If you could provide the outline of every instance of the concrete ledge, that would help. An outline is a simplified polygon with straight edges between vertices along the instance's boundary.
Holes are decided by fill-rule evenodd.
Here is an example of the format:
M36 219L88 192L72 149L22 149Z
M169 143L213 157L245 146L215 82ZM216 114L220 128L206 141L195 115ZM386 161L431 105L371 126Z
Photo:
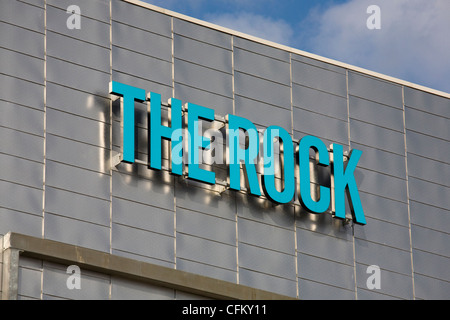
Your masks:
M208 277L169 268L119 256L95 250L46 239L10 232L4 236L3 251L14 249L18 251L20 255L68 265L77 264L81 269L85 269L149 283L199 295L216 299L263 300L291 300L295 298Z

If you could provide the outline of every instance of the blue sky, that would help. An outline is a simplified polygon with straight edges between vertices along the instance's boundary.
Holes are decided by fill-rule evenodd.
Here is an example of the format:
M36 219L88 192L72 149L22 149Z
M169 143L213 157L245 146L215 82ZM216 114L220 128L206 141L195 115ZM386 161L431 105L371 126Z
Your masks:
M282 1L270 0L146 0L144 1L180 13L302 50L409 81L435 89L450 93L450 0L286 0ZM366 23L372 14L366 12L369 5L377 5L380 9L381 29L368 29Z

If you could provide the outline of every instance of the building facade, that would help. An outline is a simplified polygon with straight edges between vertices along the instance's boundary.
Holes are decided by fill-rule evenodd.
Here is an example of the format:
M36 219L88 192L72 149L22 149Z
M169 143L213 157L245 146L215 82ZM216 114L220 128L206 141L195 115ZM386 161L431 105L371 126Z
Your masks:
M180 299L211 298L274 299L450 299L450 99L450 95L263 40L133 0L0 0L0 177L1 293L3 299ZM171 173L169 141L162 142L162 169L149 168L149 104L145 95L151 92L161 95L161 121L166 127L175 100L168 104L170 98L215 110L210 126L223 133L230 115L250 120L261 135L270 125L285 129L296 146L304 136L316 136L325 146L340 145L344 151L362 150L354 176L366 223L356 223L351 207L355 196L347 198L345 219L334 218L332 205L324 213L310 213L299 199L297 186L293 200L282 204L270 200L261 180L262 166L255 166L261 196L249 195L245 167L241 167L241 190L232 190L227 183L230 172L228 164L203 165L203 171L215 172L216 183L210 184L190 178L185 166L181 175ZM145 97L133 100L134 163L124 162L124 110L125 98L109 89L114 82L140 89ZM334 191L331 166L318 167L311 158L311 193L321 186ZM279 188L286 179L278 162L274 182ZM183 120L190 112L183 109ZM296 184L300 177L296 166ZM226 143L220 144L226 154Z

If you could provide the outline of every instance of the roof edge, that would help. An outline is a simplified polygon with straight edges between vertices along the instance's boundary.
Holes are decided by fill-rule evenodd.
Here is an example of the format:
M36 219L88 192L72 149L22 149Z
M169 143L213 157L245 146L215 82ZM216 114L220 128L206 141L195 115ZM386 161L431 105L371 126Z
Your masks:
M164 14L206 27L218 31L222 32L266 45L292 53L297 54L323 62L327 63L361 73L384 80L436 95L450 99L450 93L431 88L387 75L366 69L342 62L311 53L298 49L267 40L224 27L192 17L166 9L138 0L122 0L122 1L139 6Z

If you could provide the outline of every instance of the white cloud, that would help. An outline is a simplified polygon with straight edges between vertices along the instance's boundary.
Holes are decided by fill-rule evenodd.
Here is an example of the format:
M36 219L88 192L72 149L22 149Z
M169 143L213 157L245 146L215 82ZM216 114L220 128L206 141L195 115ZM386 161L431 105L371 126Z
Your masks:
M288 23L283 20L276 20L266 16L245 12L238 12L240 13L228 14L210 14L205 16L205 20L209 21L215 24L261 38L285 45L291 45L293 38L293 29Z
M313 11L306 23L302 24L301 39L308 42L307 46L309 51L338 60L444 91L450 92L450 1L446 0L351 0L346 3L332 7L323 12ZM368 5L378 5L381 10L381 30L368 30L366 22L370 15L366 12Z

